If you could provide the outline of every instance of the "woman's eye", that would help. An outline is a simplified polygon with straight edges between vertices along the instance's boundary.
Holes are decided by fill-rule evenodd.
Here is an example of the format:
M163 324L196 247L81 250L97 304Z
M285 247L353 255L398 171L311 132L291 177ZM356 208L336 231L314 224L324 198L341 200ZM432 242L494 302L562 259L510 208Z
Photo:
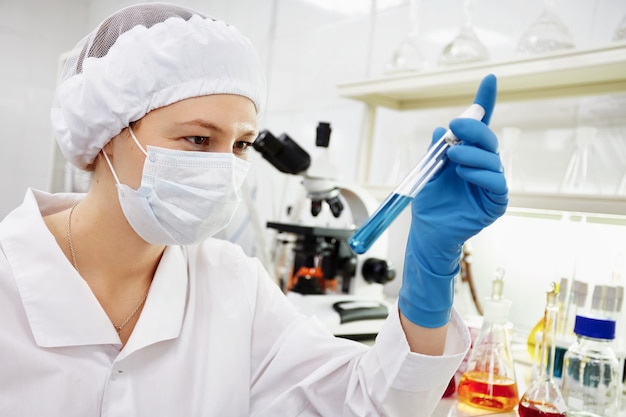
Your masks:
M247 152L249 148L252 144L252 142L244 141L237 141L233 146L233 147L236 151L240 153L243 153Z
M197 136L188 136L184 138L187 139L187 140L195 145L205 145L208 143L209 139L209 137Z

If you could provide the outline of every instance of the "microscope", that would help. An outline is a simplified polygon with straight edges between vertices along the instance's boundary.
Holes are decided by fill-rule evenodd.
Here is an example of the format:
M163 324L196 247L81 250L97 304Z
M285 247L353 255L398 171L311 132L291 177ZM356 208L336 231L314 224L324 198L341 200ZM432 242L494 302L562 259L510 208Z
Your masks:
M387 235L382 235L366 254L358 255L353 252L348 243L357 226L363 223L377 208L379 204L368 191L353 184L343 183L336 178L332 164L323 157L311 163L310 155L285 133L277 137L267 130L262 130L252 146L269 162L282 173L301 176L311 219L317 219L320 213L329 211L334 218L351 214L351 223L345 227L330 227L321 220L311 222L298 219L288 223L268 222L266 227L277 231L277 247L284 251L274 258L282 258L284 272L277 278L288 299L304 314L317 317L334 335L355 339L375 338L390 310L390 306L384 301L383 284L395 278L395 269L384 259L387 255ZM328 148L331 130L329 123L319 122L316 132L316 147Z

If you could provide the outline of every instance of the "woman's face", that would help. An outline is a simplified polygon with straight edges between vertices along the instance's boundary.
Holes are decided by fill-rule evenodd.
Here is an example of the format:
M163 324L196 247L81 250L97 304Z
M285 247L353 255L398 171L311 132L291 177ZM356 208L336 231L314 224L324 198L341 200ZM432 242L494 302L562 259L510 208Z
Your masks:
M187 99L149 112L132 126L133 131L144 150L149 146L181 150L232 153L236 156L244 159L257 135L256 109L252 101L240 95L219 94ZM142 172L145 156L132 139L126 128L122 133L109 142L103 150L107 153L121 182L135 189L140 186Z

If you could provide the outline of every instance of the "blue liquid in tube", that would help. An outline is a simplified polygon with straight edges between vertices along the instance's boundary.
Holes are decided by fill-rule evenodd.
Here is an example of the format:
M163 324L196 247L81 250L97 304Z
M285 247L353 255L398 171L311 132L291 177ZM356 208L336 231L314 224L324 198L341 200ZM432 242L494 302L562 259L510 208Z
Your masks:
M383 202L375 212L355 233L349 241L350 248L357 254L365 253L403 210L445 163L447 150L452 146L456 145L461 141L448 129L429 149L426 154L388 197ZM474 102L460 117L481 120L485 113L483 107Z
M358 254L363 254L369 249L374 242L388 227L393 221L404 209L411 201L412 197L395 193L391 193L385 200L372 216L362 225L350 239L349 244L353 251Z

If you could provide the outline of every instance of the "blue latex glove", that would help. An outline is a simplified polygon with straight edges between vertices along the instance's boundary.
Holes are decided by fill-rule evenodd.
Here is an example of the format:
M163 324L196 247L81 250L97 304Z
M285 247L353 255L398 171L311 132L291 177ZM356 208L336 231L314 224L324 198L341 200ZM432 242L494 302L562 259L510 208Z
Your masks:
M508 191L500 158L497 152L498 144L497 138L488 125L495 104L496 94L496 79L492 74L484 78L477 92L474 102L483 106L486 114L481 121L470 119L455 119L450 122L450 129L463 143L452 147L447 152L448 160L442 169L425 186L412 202L412 220L406 249L403 278L398 300L400 311L412 322L421 326L433 328L442 326L448 322L453 301L454 289L453 279L459 271L459 262L463 243L492 223L505 212L508 202ZM446 130L438 127L433 134L433 144Z

